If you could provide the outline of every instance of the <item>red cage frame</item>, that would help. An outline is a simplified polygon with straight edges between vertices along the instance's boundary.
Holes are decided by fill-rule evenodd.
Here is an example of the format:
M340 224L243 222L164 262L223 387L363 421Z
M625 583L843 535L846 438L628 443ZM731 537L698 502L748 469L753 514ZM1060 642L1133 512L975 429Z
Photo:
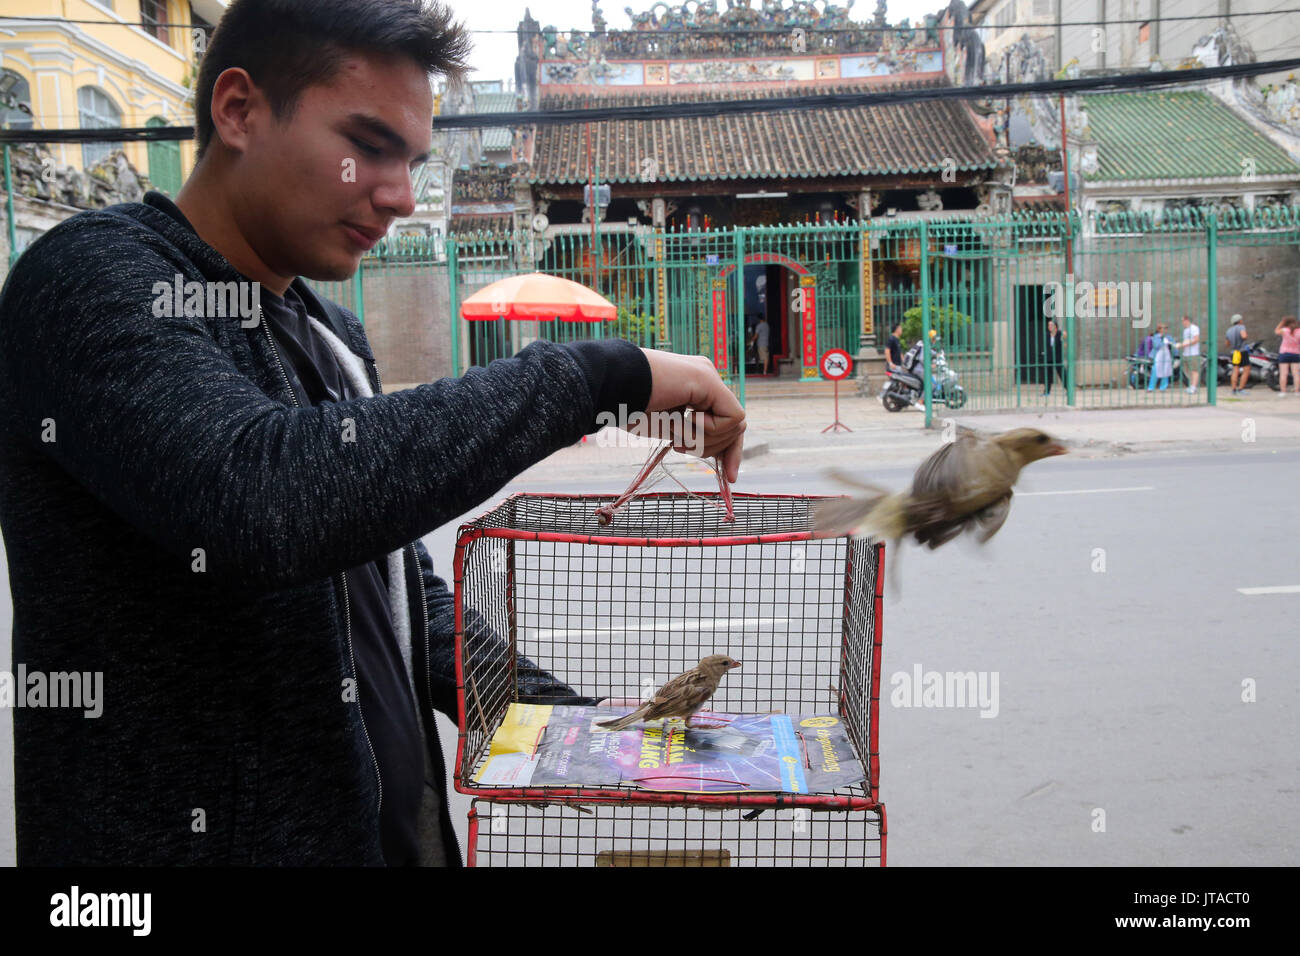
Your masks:
M804 807L828 810L879 811L882 836L885 828L884 806L879 800L879 700L883 621L884 542L871 542L865 546L874 549L877 563L873 592L873 623L867 753L860 755L866 768L868 797L783 793L719 794L548 787L478 787L464 783L468 713L463 653L464 631L464 567L466 546L483 536L512 540L633 547L720 547L801 541L838 537L832 534L803 531L722 536L644 537L554 532L479 527L470 522L459 529L453 562L458 736L454 781L457 792L495 801L524 803L663 804L768 808ZM493 506L475 519L480 521L513 499L588 499L594 509L612 499L611 495L519 492ZM510 647L518 646L513 606L513 548L507 566ZM748 499L819 500L833 496L732 493L736 502ZM844 618L848 618L848 582L852 579L854 547L851 539L845 565ZM475 845L477 817L470 814L470 847ZM659 492L639 496L645 498L678 496L679 492ZM840 682L840 713L844 714L846 691ZM717 493L698 497L721 499Z

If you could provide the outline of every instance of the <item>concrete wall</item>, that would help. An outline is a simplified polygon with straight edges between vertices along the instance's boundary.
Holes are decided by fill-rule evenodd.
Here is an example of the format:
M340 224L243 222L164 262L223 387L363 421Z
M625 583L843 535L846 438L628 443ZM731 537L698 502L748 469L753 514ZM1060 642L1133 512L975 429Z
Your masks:
M387 392L395 386L427 383L452 374L450 313L446 266L429 263L413 266L366 266L363 272L364 324Z
M1225 11L1238 35L1252 47L1259 61L1292 57L1300 30L1300 13L1282 13L1297 6L1289 0L1253 0L1249 3L1226 3L1221 0L1062 0L1062 22L1104 22L1101 35L1095 34L1093 26L1064 26L1061 39L1063 63L1077 57L1081 69L1143 68L1156 59L1173 66L1190 56L1197 41L1222 25ZM1147 41L1140 41L1140 23L1115 23L1120 20L1145 20L1150 22ZM1283 76L1261 77L1261 82L1280 80ZM1165 17L1193 18L1170 20Z
M1172 338L1181 339L1181 315L1188 314L1201 327L1203 342L1208 335L1209 288L1208 255L1204 234L1095 238L1075 243L1075 282L1136 284L1126 311L1119 307L1089 316L1080 315L1074 319L1077 383L1083 387L1123 384L1127 373L1126 358L1161 320L1167 324ZM1300 315L1300 243L1265 233L1221 236L1217 256L1217 337L1221 349L1227 346L1222 337L1235 311L1244 315L1252 338L1275 350L1279 338L1272 332L1281 316ZM1036 257L1022 248L1022 256L997 259L992 288L992 362L973 358L966 370L990 390L1014 388L1017 286L1062 282L1062 260L1058 252Z

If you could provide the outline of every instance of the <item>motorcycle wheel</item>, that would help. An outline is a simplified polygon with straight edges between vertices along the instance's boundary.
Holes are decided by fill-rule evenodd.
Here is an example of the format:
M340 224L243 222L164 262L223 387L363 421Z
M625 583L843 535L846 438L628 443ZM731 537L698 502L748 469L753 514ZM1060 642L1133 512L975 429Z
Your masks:
M886 410L892 412L899 412L908 404L892 392L888 392L882 396L882 402Z
M1266 371L1265 378L1266 383L1271 390L1276 391L1280 391L1280 371L1278 365L1273 365Z
M961 408L966 403L966 394L964 389L960 386L954 386L946 397L946 404L948 408L955 409Z
M1128 388L1137 390L1145 387L1145 378L1136 368L1130 371L1128 378Z

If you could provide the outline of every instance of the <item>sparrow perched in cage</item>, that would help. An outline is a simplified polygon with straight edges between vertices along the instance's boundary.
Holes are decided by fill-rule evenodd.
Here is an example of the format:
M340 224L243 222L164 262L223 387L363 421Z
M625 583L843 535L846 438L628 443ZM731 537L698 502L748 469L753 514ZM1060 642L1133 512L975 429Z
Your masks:
M987 438L968 431L929 456L916 471L910 491L895 493L834 473L836 478L871 493L860 497L819 501L814 506L814 528L819 531L886 538L896 542L910 533L918 543L934 549L967 530L973 530L979 543L985 543L1000 529L1008 514L1014 485L1023 467L1039 459L1067 453L1067 449L1044 432L1030 428L1018 428Z
M741 662L723 654L713 654L703 658L695 668L665 683L650 700L644 702L636 710L622 717L597 722L597 726L613 731L619 731L639 721L671 717L685 717L688 729L691 725L691 719L714 695L724 674L729 670L741 666Z

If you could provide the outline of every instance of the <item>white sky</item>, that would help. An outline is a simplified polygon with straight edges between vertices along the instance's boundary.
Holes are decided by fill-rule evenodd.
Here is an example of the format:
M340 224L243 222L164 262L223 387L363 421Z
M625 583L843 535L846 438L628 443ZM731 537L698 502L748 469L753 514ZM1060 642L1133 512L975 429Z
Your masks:
M512 79L518 45L515 30L527 7L541 28L551 24L561 31L573 28L589 31L591 27L591 4L590 0L467 0L444 0L471 31L505 31L503 32L474 32L475 49L471 56L472 80ZM926 13L937 13L948 5L942 0L888 0L888 21L894 25L907 16L913 25L919 24ZM631 19L623 12L625 6L638 13L649 9L655 0L602 0L601 9L609 29L628 28ZM850 12L851 19L860 22L870 20L875 8L875 0L856 0ZM761 7L759 0L752 0L751 4L756 10ZM718 9L726 10L725 0L719 0Z

